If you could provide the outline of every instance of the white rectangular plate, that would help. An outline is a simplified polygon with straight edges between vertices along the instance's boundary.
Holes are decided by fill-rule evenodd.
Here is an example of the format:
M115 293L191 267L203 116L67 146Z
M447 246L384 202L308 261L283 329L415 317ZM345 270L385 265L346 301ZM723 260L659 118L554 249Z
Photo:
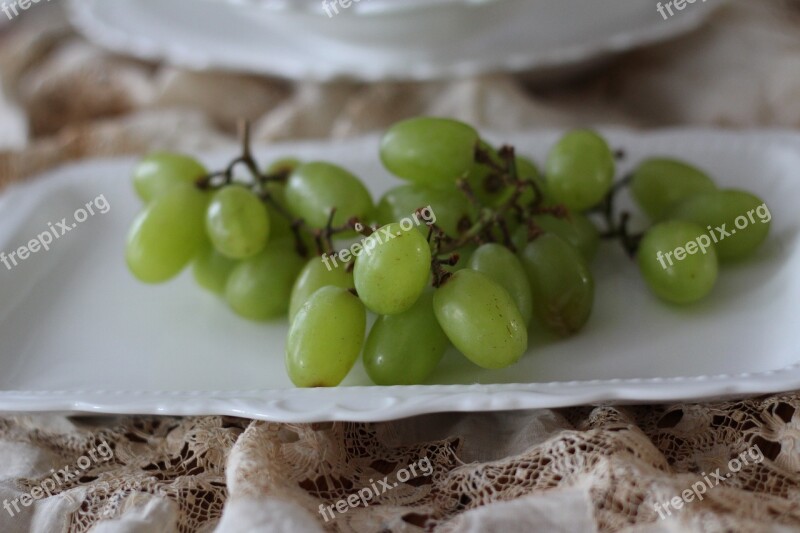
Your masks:
M126 270L123 254L126 231L140 206L128 180L134 159L95 161L63 167L26 184L11 187L0 199L0 251L9 253L30 240L102 193L112 207L107 214L94 216L9 271L0 262L0 410L194 415L223 414L282 421L360 420L377 421L441 411L473 411L555 407L604 402L661 402L725 397L800 389L800 250L800 212L796 203L800 198L800 135L786 132L733 133L691 130L648 133L608 130L613 146L627 151L619 175L650 154L679 156L709 170L723 187L745 187L764 198L774 217L771 239L750 262L725 269L711 298L687 310L666 306L649 294L635 267L616 244L606 242L594 266L598 290L594 314L586 330L573 339L553 344L533 343L529 354L515 367L497 371L480 370L455 353L448 354L429 385L414 387L371 387L360 363L339 389L294 390L286 375L283 360L286 323L252 324L233 316L221 301L197 288L188 273L168 284L154 287L138 284ZM378 164L376 136L347 142L290 144L257 151L263 162L287 154L335 161L363 176L377 197L395 183ZM558 132L533 132L509 135L488 135L490 141L508 141L541 162ZM203 158L212 167L222 167L233 152Z

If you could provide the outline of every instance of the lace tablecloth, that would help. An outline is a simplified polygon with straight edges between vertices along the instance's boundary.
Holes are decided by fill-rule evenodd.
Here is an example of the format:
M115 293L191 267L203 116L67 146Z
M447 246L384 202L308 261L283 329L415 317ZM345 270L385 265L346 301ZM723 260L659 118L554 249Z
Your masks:
M625 407L598 407L488 414L439 414L386 423L278 424L219 417L180 418L162 417L76 418L51 415L0 417L0 531L188 532L331 531L789 531L800 529L800 394L715 403ZM688 124L733 127L800 127L800 6L795 2L741 0L719 12L709 25L678 41L627 54L598 71L552 86L531 86L527 77L500 75L440 83L317 86L220 73L198 73L121 58L95 48L70 31L55 7L41 5L41 15L13 22L0 37L0 71L6 96L0 105L0 187L70 160L167 148L195 150L232 145L236 119L253 119L256 140L352 136L381 128L402 117L423 113L455 116L485 128L505 129L609 123L645 128Z

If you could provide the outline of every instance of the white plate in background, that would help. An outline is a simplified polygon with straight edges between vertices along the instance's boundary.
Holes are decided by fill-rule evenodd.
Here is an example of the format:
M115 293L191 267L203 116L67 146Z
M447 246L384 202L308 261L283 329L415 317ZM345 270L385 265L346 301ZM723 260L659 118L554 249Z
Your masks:
M679 156L708 169L723 187L744 187L764 197L774 217L771 239L754 259L742 265L725 268L713 296L695 307L680 310L663 304L649 293L632 263L615 243L606 243L593 267L597 283L596 308L586 330L573 339L549 345L534 342L529 354L513 367L495 371L481 370L456 353L448 354L429 385L413 387L371 387L360 362L340 389L295 390L285 374L283 353L286 323L252 324L233 315L220 300L197 287L188 272L167 285L147 286L136 282L126 269L123 256L125 235L140 206L128 179L134 159L99 160L66 166L28 183L14 186L0 197L0 251L8 253L102 194L111 206L107 214L95 215L55 242L49 251L36 253L10 271L0 264L0 411L61 411L190 415L223 414L282 421L357 420L376 421L442 411L481 411L554 407L602 402L667 402L800 389L800 275L800 212L796 204L800 194L800 135L788 133L729 133L685 130L648 133L611 130L610 140L629 154L621 174L642 157L656 154ZM395 183L377 161L378 138L371 137L334 144L318 142L280 145L256 150L263 162L288 154L340 163L364 177L376 196ZM492 141L510 141L522 152L540 160L558 136L554 131L486 136ZM213 167L221 167L234 153L202 158Z
M691 4L665 21L652 3L638 0L605 0L596 3L583 0L497 0L486 2L448 1L444 3L418 0L412 10L369 9L369 0L329 18L321 9L266 9L258 2L216 0L70 0L69 9L73 23L91 39L115 51L147 59L162 60L194 69L221 69L325 81L342 77L371 81L389 79L429 80L497 71L524 71L576 66L607 55L674 37L699 26L711 11L725 2Z

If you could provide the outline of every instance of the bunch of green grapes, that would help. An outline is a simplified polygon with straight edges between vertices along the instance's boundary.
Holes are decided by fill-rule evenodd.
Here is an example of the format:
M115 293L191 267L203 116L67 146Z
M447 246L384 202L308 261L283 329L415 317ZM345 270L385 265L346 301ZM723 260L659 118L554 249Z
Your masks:
M289 378L299 387L338 386L361 356L368 375L377 385L413 385L427 381L450 346L481 368L498 369L513 365L527 352L532 322L563 338L582 331L591 317L595 288L591 267L602 237L593 219L605 214L607 238L620 238L639 263L644 278L658 295L671 302L692 302L708 293L716 280L718 260L733 260L751 254L765 238L769 225L760 224L663 268L654 260L695 238L707 226L736 224L736 217L764 203L741 191L719 191L704 173L684 163L661 159L645 161L630 178L615 185L616 156L606 141L592 130L569 131L551 150L542 169L510 147L493 148L471 126L454 120L424 117L399 122L387 131L380 145L380 158L387 170L403 182L374 202L361 180L335 164L282 159L261 172L248 147L225 171L210 174L200 163L183 155L159 153L146 157L134 170L134 187L145 204L128 237L127 260L132 274L146 283L169 281L190 264L198 285L223 297L232 311L249 320L266 321L289 316L285 360ZM624 220L617 225L612 200L623 185L629 185L640 206L657 224L642 236L630 236ZM249 180L233 177L236 165L247 167ZM347 250L350 262L336 248L352 243L355 236L362 240ZM376 316L371 329L367 328L369 314ZM420 224L417 214L432 214Z

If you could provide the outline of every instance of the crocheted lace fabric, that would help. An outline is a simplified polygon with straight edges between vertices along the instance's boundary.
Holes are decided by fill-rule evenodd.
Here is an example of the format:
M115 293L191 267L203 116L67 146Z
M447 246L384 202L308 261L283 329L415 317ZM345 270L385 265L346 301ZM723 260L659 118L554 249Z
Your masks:
M788 531L800 529L800 395L793 393L739 401L662 406L596 407L503 413L439 414L385 423L280 424L219 417L176 418L168 417L69 418L58 415L0 417L0 531L82 532L418 531ZM458 81L417 84L289 84L255 77L216 73L192 73L168 66L147 64L105 53L74 35L51 5L36 7L44 16L19 20L0 41L0 74L8 95L0 103L0 150L0 187L74 159L141 153L152 148L198 150L233 145L234 122L241 116L253 120L256 140L352 136L378 129L402 117L423 113L456 116L486 128L508 129L602 123L652 127L676 124L799 127L800 123L800 12L796 2L738 1L720 11L709 25L683 39L626 55L601 71L553 88L531 90L527 76L498 75Z
M487 414L440 414L387 423L280 424L219 417L179 418L134 417L115 419L14 418L0 421L0 452L17 463L2 462L0 498L30 492L66 466L72 474L88 462L80 459L106 444L108 451L74 479L59 484L50 497L11 517L3 510L3 531L129 531L349 531L683 531L778 531L800 529L800 452L800 400L795 394L735 402L661 407L602 407ZM706 487L678 508L668 503L699 483ZM731 477L726 477L731 459L743 458ZM350 499L356 503L340 514L335 504ZM417 476L404 481L414 464Z

